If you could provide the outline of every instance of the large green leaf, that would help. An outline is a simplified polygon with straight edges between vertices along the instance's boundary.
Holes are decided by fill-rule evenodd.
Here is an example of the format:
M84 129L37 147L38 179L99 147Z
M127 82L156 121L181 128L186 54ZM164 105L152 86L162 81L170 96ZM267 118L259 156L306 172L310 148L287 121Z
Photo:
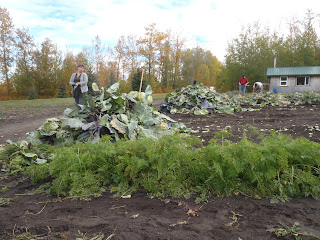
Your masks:
M194 110L194 114L197 115L207 115L209 113L208 110L204 109L201 109L197 108Z
M149 85L146 87L145 94L146 97L152 94L152 89L150 85Z
M73 111L74 110L70 108L66 108L63 113L62 116L65 117L72 117L70 116Z
M95 122L92 122L88 123L82 125L82 130L87 131L88 129L92 129L91 130L96 128L97 127L97 123Z
M122 122L126 124L128 124L129 120L128 121L128 116L125 114L121 114L117 115L117 118Z
M120 84L119 86L119 82L115 83L109 87L106 91L107 93L112 94L118 91Z
M80 129L84 123L84 119L76 118L61 118L62 122L61 126L63 127L67 127L65 126L75 129Z
M130 93L133 93L131 92L128 94L124 94L125 98L134 103L138 102L137 101L136 98L137 100L138 93L138 91L136 96Z
M102 101L101 104L102 108L101 111L104 112L109 111L112 107L112 103L111 105L110 100L104 100L106 101Z
M137 134L136 130L138 125L138 121L137 121L133 119L132 119L128 125L128 135L129 139L136 139L137 135Z
M59 124L60 120L56 118L50 118L52 119L47 119L45 123L39 128L39 133L44 136L50 136L54 135L57 131L58 127L59 129Z
M147 126L151 126L155 124L159 123L159 119L155 118L154 118L152 113L153 109L147 105L142 103L137 103L133 108L134 112L134 116L139 119L141 124L146 127Z
M102 126L109 126L110 118L111 117L107 114L106 114L100 118L100 120L99 124Z

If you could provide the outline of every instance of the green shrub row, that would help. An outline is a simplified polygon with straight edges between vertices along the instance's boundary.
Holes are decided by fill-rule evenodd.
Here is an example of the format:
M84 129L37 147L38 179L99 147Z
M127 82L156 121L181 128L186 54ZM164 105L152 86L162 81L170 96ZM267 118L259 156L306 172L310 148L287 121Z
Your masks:
M320 194L320 144L303 138L293 139L289 136L275 133L271 136L265 137L259 144L248 140L245 135L240 142L232 143L227 141L222 144L213 139L208 146L199 148L199 139L193 137L165 136L157 140L147 138L138 140L123 141L112 143L106 138L95 144L78 143L72 146L60 148L55 148L55 155L50 163L39 165L32 165L28 167L26 173L34 183L50 178L52 182L48 192L52 193L75 196L86 196L106 190L116 191L120 194L127 194L140 190L144 190L155 196L189 197L194 193L200 193L205 195L216 194L221 195L242 194L259 197L277 198L283 200L295 197L310 196L318 198Z

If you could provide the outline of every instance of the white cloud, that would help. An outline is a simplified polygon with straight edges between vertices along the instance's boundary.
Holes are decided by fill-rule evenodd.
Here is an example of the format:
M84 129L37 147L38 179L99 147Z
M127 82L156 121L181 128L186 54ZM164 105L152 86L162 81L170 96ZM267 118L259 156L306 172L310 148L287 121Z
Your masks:
M306 0L302 1L282 0L257 1L249 0L156 0L98 0L90 1L83 0L77 1L73 0L69 1L28 0L2 0L1 5L8 9L16 26L20 27L27 26L39 42L48 36L61 46L68 45L77 47L89 44L94 37L98 34L105 43L114 44L121 35L135 34L139 36L143 35L145 26L151 23L156 22L161 31L170 28L183 34L188 40L186 45L193 48L197 44L208 49L222 61L224 60L225 50L229 41L240 33L242 26L246 26L254 21L259 20L262 25L267 25L274 29L279 29L280 25L284 26L290 17L295 16L302 18L308 8L320 14L320 0Z

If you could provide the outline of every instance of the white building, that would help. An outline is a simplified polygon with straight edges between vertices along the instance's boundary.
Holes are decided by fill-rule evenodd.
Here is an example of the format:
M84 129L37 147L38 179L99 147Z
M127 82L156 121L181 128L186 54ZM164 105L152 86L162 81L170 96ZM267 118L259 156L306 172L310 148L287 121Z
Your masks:
M269 68L267 70L267 75L270 81L269 90L271 91L275 91L279 93L286 93L303 92L307 91L308 92L314 91L315 92L320 92L320 66L308 66L304 67L291 67Z

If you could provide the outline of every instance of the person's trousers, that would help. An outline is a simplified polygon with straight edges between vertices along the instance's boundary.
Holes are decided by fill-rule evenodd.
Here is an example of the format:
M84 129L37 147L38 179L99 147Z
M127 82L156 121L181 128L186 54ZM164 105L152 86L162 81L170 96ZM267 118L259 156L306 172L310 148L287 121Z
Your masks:
M246 87L246 85L240 85L240 91L243 97L245 95Z
M83 105L83 99L84 93L80 93L78 96L74 97L76 105L77 104Z

